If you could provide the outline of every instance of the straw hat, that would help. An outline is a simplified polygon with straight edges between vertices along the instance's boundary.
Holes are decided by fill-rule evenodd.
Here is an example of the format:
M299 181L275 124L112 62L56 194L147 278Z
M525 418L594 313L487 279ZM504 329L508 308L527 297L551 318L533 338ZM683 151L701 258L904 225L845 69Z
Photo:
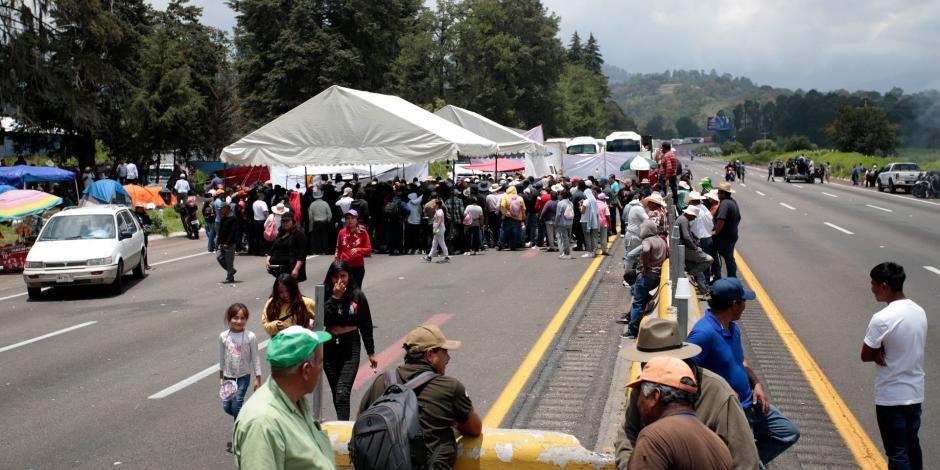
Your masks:
M706 198L714 200L716 202L720 202L718 195L717 189L713 189L704 195Z
M723 191L732 194L734 194L736 191L732 189L730 182L721 182L716 186L716 190L719 191Z
M687 359L697 356L701 351L701 347L695 344L681 341L678 332L678 325L676 321L656 318L649 318L640 325L636 340L627 342L622 351L625 358L635 362L647 362L651 359L658 356L667 356L679 359Z
M706 199L702 194L697 191L692 191L685 197L685 202L693 201L694 200L703 201Z
M653 192L651 195L646 198L646 201L658 204L660 206L665 207L666 203L658 192Z

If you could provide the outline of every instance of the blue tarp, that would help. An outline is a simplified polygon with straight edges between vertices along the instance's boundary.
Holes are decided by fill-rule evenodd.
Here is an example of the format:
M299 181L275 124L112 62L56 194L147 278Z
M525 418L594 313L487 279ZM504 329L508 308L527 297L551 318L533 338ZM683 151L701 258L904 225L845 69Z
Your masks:
M0 185L0 194L1 194L7 191L12 190L19 189L13 186L7 185L3 184L5 185Z
M24 165L17 165L10 167L0 167L0 184L10 185L20 189L23 188L24 183L54 181L71 181L75 179L75 172L53 167L32 166Z
M105 179L96 181L84 190L85 200L97 203L131 205L132 199L128 192L115 180Z

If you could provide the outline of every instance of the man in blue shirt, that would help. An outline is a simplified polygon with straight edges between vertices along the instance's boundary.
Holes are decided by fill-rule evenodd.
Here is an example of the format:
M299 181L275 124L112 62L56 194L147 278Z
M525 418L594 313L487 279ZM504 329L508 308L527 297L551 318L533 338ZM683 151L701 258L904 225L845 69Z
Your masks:
M756 441L759 456L762 464L767 464L799 439L799 430L780 411L770 404L768 395L744 356L740 329L737 323L744 311L746 301L755 299L755 293L745 289L738 278L724 278L716 281L712 286L711 298L708 303L710 307L689 334L688 341L701 347L703 352L692 359L696 364L710 370L723 377L737 393L747 416Z

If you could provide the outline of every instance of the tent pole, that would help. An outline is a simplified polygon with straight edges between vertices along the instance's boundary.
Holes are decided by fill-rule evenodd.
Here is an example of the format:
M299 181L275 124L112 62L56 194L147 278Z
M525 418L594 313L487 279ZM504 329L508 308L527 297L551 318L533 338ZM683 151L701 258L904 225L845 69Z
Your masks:
M77 182L77 176L73 181L75 187L76 193L76 206L78 203L78 201L80 197L80 195Z
M370 180L374 180L373 172L372 167L372 166L370 163L369 167L370 175Z

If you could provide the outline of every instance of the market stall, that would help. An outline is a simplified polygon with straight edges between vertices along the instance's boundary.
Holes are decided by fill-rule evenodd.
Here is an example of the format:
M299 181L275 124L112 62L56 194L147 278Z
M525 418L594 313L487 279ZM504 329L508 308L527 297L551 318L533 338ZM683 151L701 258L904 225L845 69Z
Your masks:
M62 203L62 199L56 196L44 192L31 190L14 190L4 191L0 196L0 222L13 221L16 233L18 238L11 242L0 245L0 270L5 272L12 271L21 271L24 266L26 257L42 225L41 213Z
M46 182L64 182L75 181L75 172L53 167L49 167L22 165L16 165L9 167L0 167L0 184L8 185L24 189L27 183Z

